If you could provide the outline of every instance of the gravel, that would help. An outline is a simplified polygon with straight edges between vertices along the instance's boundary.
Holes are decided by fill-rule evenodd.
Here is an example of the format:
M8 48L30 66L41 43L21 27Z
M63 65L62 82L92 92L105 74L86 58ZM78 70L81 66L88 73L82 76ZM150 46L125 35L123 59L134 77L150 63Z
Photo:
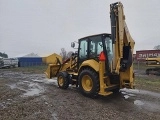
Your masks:
M127 119L134 120L140 119L151 120L160 120L160 102L159 93L154 93L154 95L147 94L146 89L144 93L123 91L122 93L115 94L105 97L100 96L98 99L93 99L85 97L79 93L78 89L70 86L67 90L63 90L58 87L55 79L46 79L45 74L38 74L27 72L28 73L22 72L16 72L8 70L0 70L0 120L60 120L112 120L110 119L117 120L129 120ZM151 90L147 92L152 93Z

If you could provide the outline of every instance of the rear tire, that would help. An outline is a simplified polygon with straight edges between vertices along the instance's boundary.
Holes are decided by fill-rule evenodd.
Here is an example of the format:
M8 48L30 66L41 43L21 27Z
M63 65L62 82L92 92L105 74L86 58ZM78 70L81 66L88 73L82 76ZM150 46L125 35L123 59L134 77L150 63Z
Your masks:
M58 77L57 75L57 80L59 88L63 89L67 89L69 87L69 83L68 74L67 72L59 72Z
M89 68L85 68L87 69L83 69L80 73L78 79L79 85L79 89L81 93L85 96L93 98L97 97L100 89L100 86L98 74L93 70Z

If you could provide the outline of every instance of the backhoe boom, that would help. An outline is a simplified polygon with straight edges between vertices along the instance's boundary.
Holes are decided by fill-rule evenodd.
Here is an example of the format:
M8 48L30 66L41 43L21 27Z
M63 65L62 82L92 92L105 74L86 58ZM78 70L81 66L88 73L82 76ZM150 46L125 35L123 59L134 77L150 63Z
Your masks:
M127 81L127 84L129 84L129 87L133 88L133 69L132 58L134 45L135 43L130 34L126 23L125 20L125 16L123 10L123 6L121 2L117 2L110 5L110 10L111 28L111 38L113 42L113 56L112 73L120 74L120 78L121 86L122 86L126 83L123 81Z

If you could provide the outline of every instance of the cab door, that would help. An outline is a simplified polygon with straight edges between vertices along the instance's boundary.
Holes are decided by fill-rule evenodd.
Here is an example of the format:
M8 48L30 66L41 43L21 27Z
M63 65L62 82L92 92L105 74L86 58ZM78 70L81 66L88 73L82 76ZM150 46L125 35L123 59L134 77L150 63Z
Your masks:
M85 39L81 39L79 43L78 56L78 69L79 67L83 61L87 60L89 55L88 52L89 54L88 45L89 45L88 42L88 38L83 38Z

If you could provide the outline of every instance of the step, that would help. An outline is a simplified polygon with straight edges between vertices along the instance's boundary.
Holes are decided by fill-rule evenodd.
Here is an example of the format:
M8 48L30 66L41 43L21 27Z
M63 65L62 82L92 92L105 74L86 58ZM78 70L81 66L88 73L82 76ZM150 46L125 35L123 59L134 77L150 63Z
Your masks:
M105 90L106 91L114 90L115 89L119 87L119 85L117 84L113 84L111 85L106 87Z

